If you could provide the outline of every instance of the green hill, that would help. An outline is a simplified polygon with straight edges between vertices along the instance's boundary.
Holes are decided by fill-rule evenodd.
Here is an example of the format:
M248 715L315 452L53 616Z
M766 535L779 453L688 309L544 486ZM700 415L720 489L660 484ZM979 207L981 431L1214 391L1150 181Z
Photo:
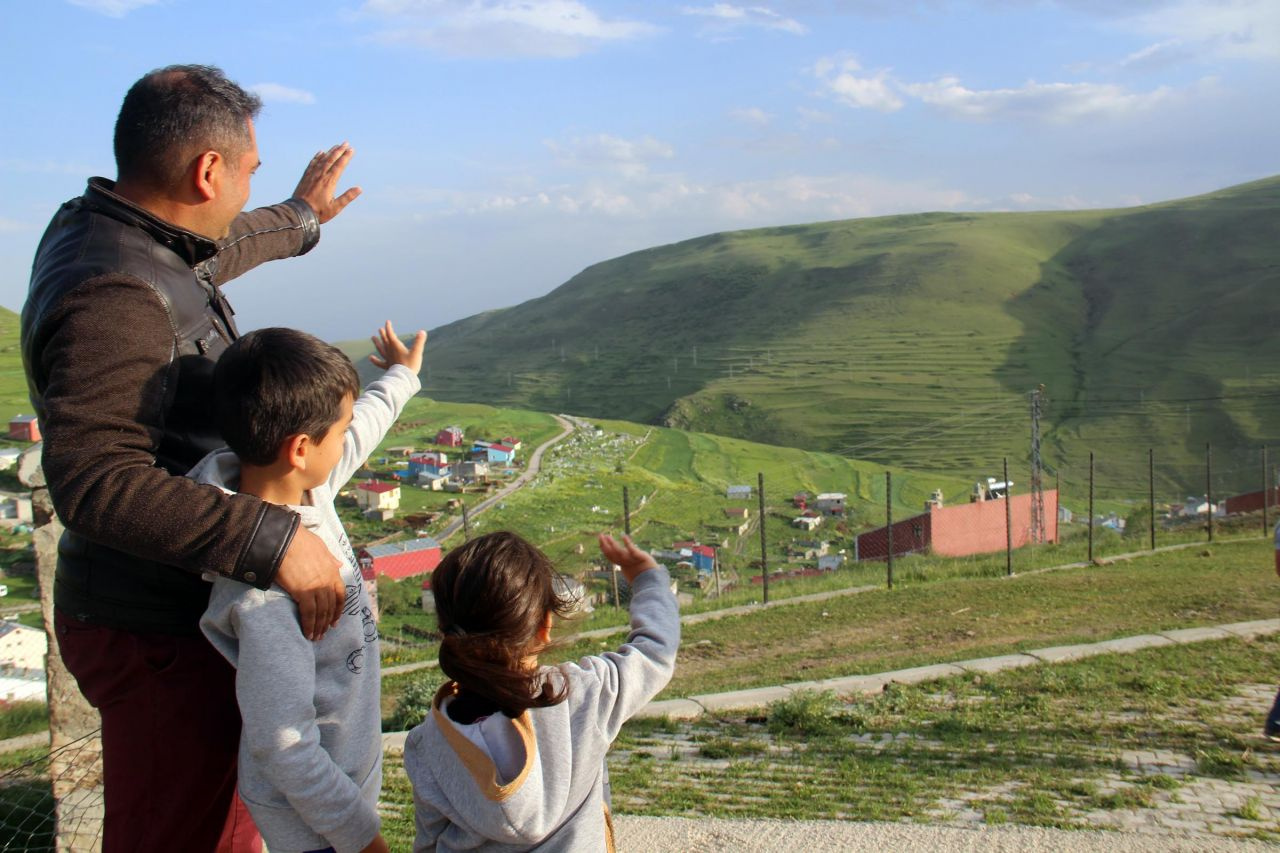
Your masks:
M1112 488L1144 493L1148 447L1158 451L1158 477L1167 489L1204 489L1204 443L1216 445L1215 491L1258 487L1258 445L1278 433L1271 425L1277 405L1280 303L1277 279L1280 179L1269 179L1190 199L1124 210L1001 214L918 214L723 233L635 253L592 266L546 296L435 329L428 343L430 397L657 423L969 477L997 473L1002 456L1023 471L1029 454L1028 391L1044 382L1049 403L1042 429L1047 462L1078 484L1086 474L1090 449L1098 453L1098 471Z
M10 418L18 414L30 414L33 410L28 397L19 341L19 315L7 309L0 307L0 415L6 424Z

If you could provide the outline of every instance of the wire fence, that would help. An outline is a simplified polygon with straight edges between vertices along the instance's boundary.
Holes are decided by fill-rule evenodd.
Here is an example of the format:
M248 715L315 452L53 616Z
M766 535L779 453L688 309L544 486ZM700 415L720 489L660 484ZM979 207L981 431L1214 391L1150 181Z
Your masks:
M21 853L40 851L84 851L100 849L103 818L100 729L51 750L40 748L0 757L7 769L0 772L0 850Z

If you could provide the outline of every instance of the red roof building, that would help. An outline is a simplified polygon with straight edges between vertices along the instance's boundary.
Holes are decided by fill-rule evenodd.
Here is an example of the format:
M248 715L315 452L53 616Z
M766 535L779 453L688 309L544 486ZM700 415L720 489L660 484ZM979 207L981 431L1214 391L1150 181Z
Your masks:
M41 440L42 436L39 428L37 416L32 415L17 415L9 423L9 439L37 442Z
M463 431L460 427L454 426L450 426L439 431L436 435L434 443L440 445L451 447L461 447L463 444Z
M442 558L441 547L434 539L424 537L419 539L367 547L360 550L358 555L363 574L367 577L380 575L395 579L400 579L428 573L438 566Z

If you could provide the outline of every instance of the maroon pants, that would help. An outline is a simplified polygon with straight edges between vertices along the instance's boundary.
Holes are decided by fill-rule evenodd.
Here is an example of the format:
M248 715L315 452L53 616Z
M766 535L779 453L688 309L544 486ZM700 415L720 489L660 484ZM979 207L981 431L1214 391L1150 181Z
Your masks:
M215 851L227 825L236 784L236 760L241 723L234 690L234 669L203 637L136 633L81 623L59 612L55 614L55 626L63 660L89 702L102 713L105 816L103 853L146 853L150 851Z

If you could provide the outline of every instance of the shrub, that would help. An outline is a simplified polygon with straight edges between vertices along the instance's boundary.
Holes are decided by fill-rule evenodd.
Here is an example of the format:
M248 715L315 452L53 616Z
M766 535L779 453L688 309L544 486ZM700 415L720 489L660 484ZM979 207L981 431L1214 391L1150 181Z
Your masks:
M398 697L395 708L390 718L383 720L383 731L405 731L419 725L430 712L435 693L443 679L442 674L435 677L425 677L413 680Z
M840 703L832 691L798 691L789 697L770 704L768 708L767 725L773 734L819 735L831 732L835 727L835 717Z

